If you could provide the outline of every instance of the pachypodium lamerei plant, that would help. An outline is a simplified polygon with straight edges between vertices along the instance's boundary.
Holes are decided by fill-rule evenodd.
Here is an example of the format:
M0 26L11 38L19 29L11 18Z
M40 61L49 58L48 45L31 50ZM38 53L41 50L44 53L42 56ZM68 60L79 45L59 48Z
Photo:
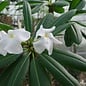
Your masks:
M0 75L0 86L22 86L24 79L26 80L25 76L26 77L28 78L27 80L27 84L31 86L52 86L52 84L51 75L64 86L80 86L80 84L65 68L65 66L68 67L82 71L86 71L86 59L80 56L69 51L64 51L60 49L54 47L54 44L57 45L59 44L62 45L62 42L55 38L59 33L65 30L65 41L67 46L71 46L73 43L80 44L82 36L80 30L77 30L74 25L74 22L76 21L70 21L72 17L76 15L77 13L81 12L81 10L78 10L79 6L76 5L83 4L78 0L77 4L73 4L75 0L71 1L67 0L64 1L71 2L70 5L69 11L65 13L59 17L54 17L52 13L53 11L45 16L44 17L37 25L38 26L32 27L34 26L31 13L31 7L27 0L26 2L25 0L23 2L23 12L25 29L17 29L5 31L1 30L0 33L0 68L3 68L3 70L1 74ZM63 7L62 2L59 3L57 0L57 4ZM34 3L41 3L41 1L31 1ZM54 6L55 2L50 8ZM79 24L83 26L85 25L78 23ZM83 9L82 11L85 12ZM77 9L74 9L76 8L77 6ZM84 0L80 0L82 1Z

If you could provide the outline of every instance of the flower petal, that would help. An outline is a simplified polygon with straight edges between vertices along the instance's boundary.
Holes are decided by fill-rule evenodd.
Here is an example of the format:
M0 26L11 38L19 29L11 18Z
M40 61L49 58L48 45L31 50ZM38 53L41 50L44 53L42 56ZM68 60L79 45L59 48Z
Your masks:
M7 54L7 51L0 47L0 54L4 56L8 55Z
M55 26L52 27L48 29L44 29L46 33L50 33L54 31L55 30Z
M8 31L8 35L12 35L21 42L27 41L30 37L30 32L26 31L24 30L26 29L18 29L14 30L10 30Z
M39 29L36 33L36 38L39 36L44 36L45 34L45 32L43 28L43 25L41 25Z
M58 44L62 44L62 42L55 38L51 32L49 35L49 38L54 42L52 43Z
M7 51L5 50L4 49L5 45L6 46L5 38L7 37L7 33L3 31L0 31L0 54L3 54L1 55L6 56L7 55Z
M1 48L0 49L0 54L4 56L8 55L7 54L7 51Z
M48 54L51 55L53 50L53 41L52 40L48 38L43 38L45 39L44 42L45 42L44 45L47 50L48 50Z
M0 31L0 40L5 39L7 37L7 33L4 31Z
M51 0L51 3L55 3L55 0Z
M4 50L4 48L6 44L6 42L2 40L0 40L0 54L3 54L1 55L6 56L7 52L8 51Z
M47 29L43 28L43 25L41 25L39 30L38 30L36 34L36 38L39 36L43 36L41 37L45 36L45 34L49 33L55 30L55 26L54 26L51 28Z
M6 51L11 54L19 54L23 52L23 49L19 41L15 39L14 41L14 39L10 40L12 39L7 39L6 43L7 41L7 44L5 48Z
M40 54L45 50L45 48L43 44L44 40L41 38L37 40L38 41L33 42L33 46L36 52Z

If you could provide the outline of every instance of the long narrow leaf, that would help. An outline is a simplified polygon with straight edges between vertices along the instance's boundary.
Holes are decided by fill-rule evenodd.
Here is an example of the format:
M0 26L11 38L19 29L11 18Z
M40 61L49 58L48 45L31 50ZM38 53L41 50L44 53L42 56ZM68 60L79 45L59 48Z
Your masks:
M77 6L82 0L72 0L71 4L70 5L69 9L75 9Z
M86 24L84 24L78 21L71 21L69 22L73 22L78 24L84 27L86 27Z
M55 49L52 55L53 58L60 63L65 66L76 69L83 71L86 71L86 59L82 57L79 55L73 53L69 51L64 51L59 49Z
M48 14L44 17L44 18L40 20L37 26L36 30L38 30L39 29L41 24L46 28L49 28L53 26L54 21L55 17L50 13Z
M0 12L9 5L9 2L7 1L4 1L0 2Z
M40 4L36 6L32 9L32 14L36 13L37 12L41 9L42 4Z
M54 21L55 17L50 13L46 15L43 19L42 23L45 28L49 28L53 26Z
M86 3L86 1L85 0L81 0L81 1L77 7L75 8L79 10L85 7Z
M61 17L56 18L53 24L54 25L57 27L60 25L62 25L66 23L76 14L76 10L72 10L68 12L67 12L60 16Z
M82 36L80 31L81 30L77 28L73 25L72 25L67 29L66 29L64 38L65 40L66 47L67 45L68 47L72 45L73 43L80 44L82 40Z
M32 22L31 9L30 4L26 1L24 0L23 9L23 13L24 19L25 29L28 31L32 32Z
M0 30L8 31L9 29L13 29L13 27L9 25L2 23L0 23Z
M65 44L68 48L70 46L74 43L73 39L75 36L71 27L71 26L67 28L69 29L66 29L64 37L65 43Z
M61 7L54 6L54 11L57 13L63 13L64 11L64 9L65 8Z
M86 13L86 10L77 10L76 15L79 14L81 14Z
M5 67L9 65L15 61L16 61L16 58L17 60L20 55L8 55L6 56L0 56L0 68Z
M61 86L80 86L79 82L72 76L67 72L63 66L58 63L58 61L56 61L51 57L47 55L43 54L43 56L42 54L40 58L41 62L40 63L46 67L49 71L50 72L51 72L54 77L63 85Z
M82 37L80 29L76 28L73 24L72 27L72 28L74 32L75 37L73 39L76 44L80 44L82 41Z
M42 1L37 0L35 1L36 0L32 1L34 0L29 1L31 0L27 1L31 4L36 4L45 3ZM22 5L23 3L23 1L21 1L16 4L17 5Z
M72 23L73 22L69 23L66 23L57 27L53 33L55 35L56 35L61 32L64 31L64 30L69 28Z
M81 32L83 37L86 39L86 32L85 34L82 30Z
M57 2L53 3L54 6L63 7L63 6L67 6L69 3L66 1L55 1Z
M31 86L51 86L50 83L49 79L48 79L46 71L42 68L40 64L38 64L38 62L33 58L30 65L30 82Z
M8 81L13 71L15 64L13 64L7 68L4 72L0 74L0 86L7 86Z
M29 67L29 63L30 59L29 55L23 55L17 63L13 70L13 72L11 76L8 81L7 86L20 86L22 82L24 79Z

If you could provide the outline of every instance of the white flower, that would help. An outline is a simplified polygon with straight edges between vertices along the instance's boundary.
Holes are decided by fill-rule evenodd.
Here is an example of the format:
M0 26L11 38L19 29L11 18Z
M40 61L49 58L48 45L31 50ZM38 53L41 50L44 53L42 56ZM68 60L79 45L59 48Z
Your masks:
M26 31L23 29L18 29L14 30L9 30L8 33L6 33L4 32L2 39L0 41L0 46L3 48L1 49L7 52L5 53L15 54L19 54L23 52L23 49L21 45L21 42L23 42L27 41L30 37L30 32ZM0 49L0 54L2 52ZM3 54L1 55L5 55L7 54Z
M6 42L5 43L4 39L7 35L4 31L0 31L0 54L4 56L8 53L7 52L4 48L5 48Z
M53 47L54 43L57 44L62 44L62 42L61 42L54 37L52 33L55 29L55 26L51 27L53 28L48 29L44 29L42 25L41 25L39 30L37 31L35 39L33 43L33 46L36 52L40 54L46 49L48 50L48 54L51 55L53 50Z

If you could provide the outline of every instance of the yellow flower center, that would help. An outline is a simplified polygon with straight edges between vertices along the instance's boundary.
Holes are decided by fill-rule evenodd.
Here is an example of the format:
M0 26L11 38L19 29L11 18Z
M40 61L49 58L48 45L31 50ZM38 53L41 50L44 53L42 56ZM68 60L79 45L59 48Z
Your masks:
M45 37L48 38L49 37L47 33L45 33Z
M12 34L9 35L10 38L14 38L14 35Z

